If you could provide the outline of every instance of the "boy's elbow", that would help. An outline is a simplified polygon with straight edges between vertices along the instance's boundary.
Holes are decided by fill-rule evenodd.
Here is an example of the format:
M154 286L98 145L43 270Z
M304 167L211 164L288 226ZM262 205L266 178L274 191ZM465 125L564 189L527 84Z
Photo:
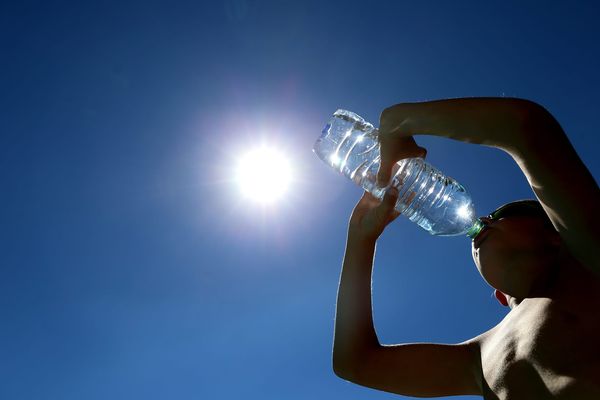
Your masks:
M373 344L366 346L359 346L355 344L351 346L341 346L334 342L333 350L332 363L333 370L336 376L348 381L359 384L364 378L365 369L374 355L381 346L378 344Z
M351 377L352 363L350 359L347 354L345 355L338 350L334 347L333 355L332 359L332 363L333 373L340 378L345 380L352 381Z
M525 133L538 133L538 131L542 131L547 135L549 130L561 130L560 126L552 114L542 105L533 101L521 99L517 104L516 108L520 117L521 127Z
M342 379L359 384L361 368L365 366L366 357L355 354L344 354L334 351L332 365L335 375Z
M336 362L334 358L333 365L333 371L337 377L338 377L344 380L350 381L354 381L353 375L351 372L352 368L351 368L346 364L342 363L338 361Z

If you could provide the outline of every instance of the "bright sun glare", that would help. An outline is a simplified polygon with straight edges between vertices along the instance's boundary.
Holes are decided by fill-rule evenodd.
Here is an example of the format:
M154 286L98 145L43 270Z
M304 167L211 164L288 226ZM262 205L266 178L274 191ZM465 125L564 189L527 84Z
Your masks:
M243 195L247 198L260 203L269 204L281 199L287 191L291 181L291 169L288 160L280 153L274 149L263 146L252 150L241 157L237 166L236 180Z

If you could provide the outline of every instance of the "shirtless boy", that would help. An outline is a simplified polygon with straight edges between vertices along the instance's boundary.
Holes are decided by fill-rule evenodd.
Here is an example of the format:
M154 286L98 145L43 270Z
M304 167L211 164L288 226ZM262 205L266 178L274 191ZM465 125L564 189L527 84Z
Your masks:
M394 105L382 112L380 123L381 164L377 181L384 188L390 180L393 165L402 158L424 156L426 151L414 142L413 135L428 134L494 147L508 153L520 167L539 201L509 203L488 217L482 217L485 227L473 240L472 249L473 260L482 277L495 289L496 299L512 309L498 325L474 338L458 344L415 343L391 345L380 344L373 326L371 304L371 276L376 241L386 227L398 214L394 209L397 193L391 188L380 202L366 192L353 211L349 224L346 249L338 294L333 353L333 369L339 377L368 387L409 396L426 397L461 395L479 395L486 399L565 399L600 400L600 211L600 189L572 146L559 124L548 111L538 104L522 99L492 98L466 98Z

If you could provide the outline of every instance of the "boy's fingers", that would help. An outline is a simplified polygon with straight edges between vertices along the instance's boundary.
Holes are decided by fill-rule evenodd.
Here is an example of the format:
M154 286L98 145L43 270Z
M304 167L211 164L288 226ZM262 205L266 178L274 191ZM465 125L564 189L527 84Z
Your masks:
M425 158L427 154L427 150L423 147L417 145L412 136L397 138L391 138L388 136L382 136L380 139L380 165L377 174L377 186L381 188L388 186L392 175L395 173L394 168L399 160L416 157Z
M360 200L361 203L363 204L367 207L371 207L374 205L379 204L379 203L378 199L368 192L365 191L362 196Z
M395 208L396 203L398 198L398 191L396 187L391 187L387 189L380 206L386 215L391 213Z
M377 175L377 186L381 188L386 187L389 183L391 175L392 165L393 164L387 161L388 160L384 161L382 158Z
M398 198L399 194L398 188L394 186L391 186L391 187L387 189L385 194L384 196L384 200L385 202L390 204L393 206Z
M387 189L385 194L381 202L377 207L375 211L376 218L380 223L387 224L392 219L392 215L395 210L395 205L398 198L398 191L395 187L391 187Z
M379 137L380 147L380 163L379 168L377 174L377 186L381 188L386 187L389 183L391 176L393 166L395 162L393 153L395 146L390 141L389 135L382 135Z

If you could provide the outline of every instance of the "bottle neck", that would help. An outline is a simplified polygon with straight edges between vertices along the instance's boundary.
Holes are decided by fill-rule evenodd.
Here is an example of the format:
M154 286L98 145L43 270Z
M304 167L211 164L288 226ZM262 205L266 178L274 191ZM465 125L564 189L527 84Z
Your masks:
M484 225L481 221L477 218L474 223L468 230L466 233L467 236L472 239L483 229Z

